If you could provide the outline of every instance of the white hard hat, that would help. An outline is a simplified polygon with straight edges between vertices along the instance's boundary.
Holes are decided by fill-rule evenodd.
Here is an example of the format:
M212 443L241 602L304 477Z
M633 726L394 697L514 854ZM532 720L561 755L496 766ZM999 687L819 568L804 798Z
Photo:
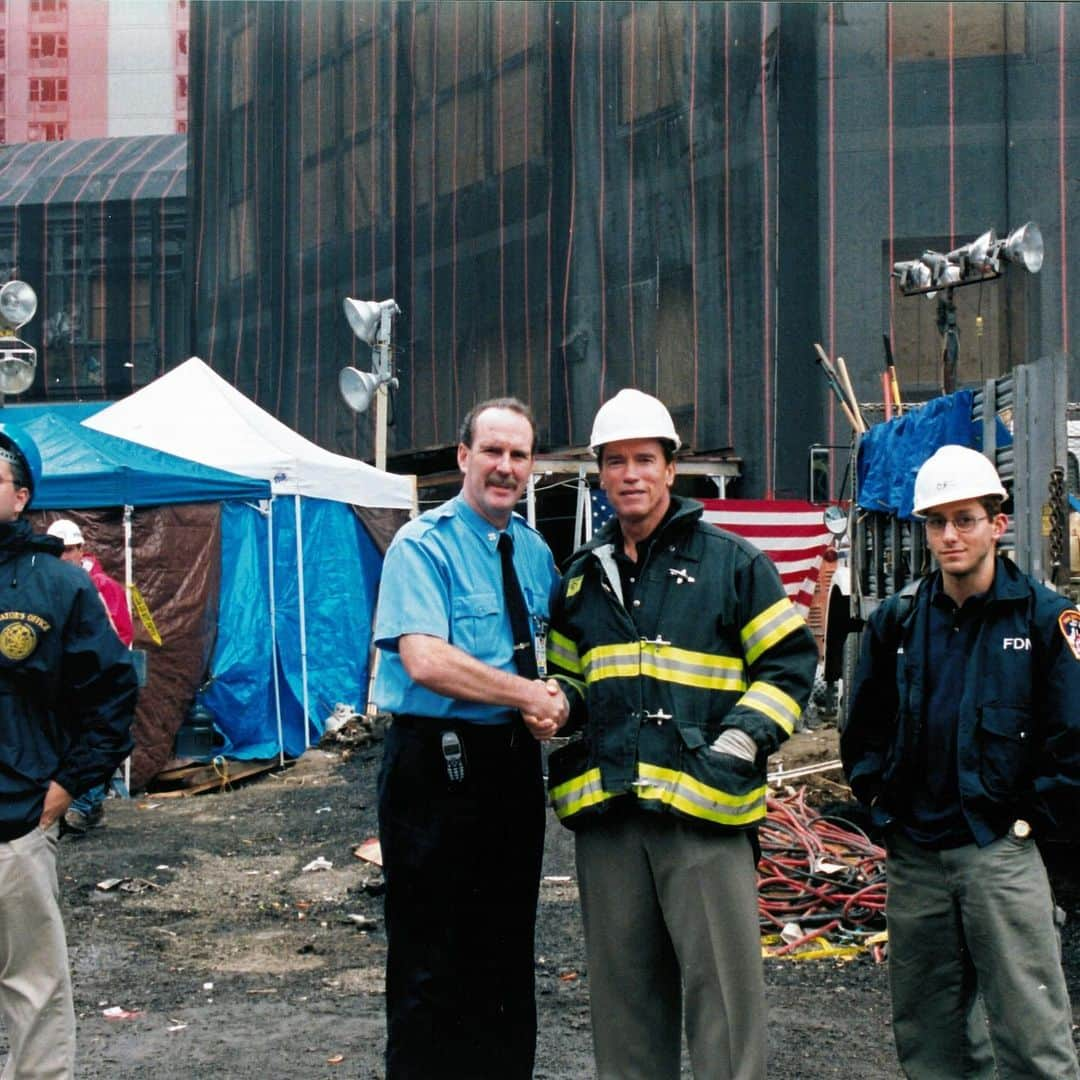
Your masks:
M623 389L601 406L596 415L590 439L590 449L596 452L601 445L621 440L653 438L669 440L677 451L681 447L681 440L675 430L670 413L659 399L635 389Z
M933 507L953 502L990 496L1008 497L993 464L981 452L959 445L947 445L938 449L920 468L915 479L913 512L920 516Z
M58 519L47 528L48 535L60 538L66 547L76 546L84 543L83 534L76 523L68 519Z

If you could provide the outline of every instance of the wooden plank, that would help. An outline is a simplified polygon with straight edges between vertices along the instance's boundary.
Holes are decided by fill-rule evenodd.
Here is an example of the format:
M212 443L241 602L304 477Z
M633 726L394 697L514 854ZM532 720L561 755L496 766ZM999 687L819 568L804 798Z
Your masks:
M173 790L155 791L151 793L155 799L186 797L214 790L223 790L229 786L268 772L278 767L278 761L274 759L269 761L253 761L241 763L226 762L225 775L217 774L212 765L198 772L210 772L209 778L191 779L183 787Z

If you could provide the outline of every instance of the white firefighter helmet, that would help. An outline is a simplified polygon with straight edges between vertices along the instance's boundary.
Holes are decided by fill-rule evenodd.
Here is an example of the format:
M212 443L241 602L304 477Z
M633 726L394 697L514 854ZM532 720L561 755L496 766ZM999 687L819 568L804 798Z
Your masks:
M626 388L620 391L601 406L595 417L590 440L590 449L595 453L602 445L621 440L654 438L671 441L676 451L681 447L681 441L676 431L669 411L659 399L635 389Z
M953 502L990 496L1008 496L996 470L984 455L973 449L958 445L947 445L938 449L920 468L915 479L913 512L920 516L933 507Z
M85 541L79 525L69 519L58 519L49 526L47 530L48 535L60 538L66 547L82 545Z

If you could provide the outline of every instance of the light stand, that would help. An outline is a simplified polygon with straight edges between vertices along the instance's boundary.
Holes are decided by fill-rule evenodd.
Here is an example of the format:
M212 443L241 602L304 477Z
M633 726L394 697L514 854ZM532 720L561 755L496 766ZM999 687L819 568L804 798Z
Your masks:
M36 371L37 349L16 336L15 332L33 317L37 309L37 297L32 287L21 281L8 281L0 290L0 406L4 405L4 395L17 395L28 389L33 383Z
M342 369L339 375L339 389L347 405L357 413L366 412L374 396L376 409L375 454L375 466L385 472L387 452L389 389L398 387L398 381L393 374L391 344L392 319L400 310L393 299L381 301L361 301L346 297L342 303L351 328L357 337L372 348L372 373L364 372L350 366Z
M1043 238L1037 224L1029 222L1012 231L1006 239L999 239L991 228L969 243L946 254L927 250L919 258L895 263L891 275L897 279L899 289L905 296L924 295L930 298L938 297L937 328L942 337L942 356L941 371L943 392L947 394L956 390L959 341L954 293L955 288L984 282L1001 277L1002 262L1021 264L1030 274L1041 270L1044 254Z

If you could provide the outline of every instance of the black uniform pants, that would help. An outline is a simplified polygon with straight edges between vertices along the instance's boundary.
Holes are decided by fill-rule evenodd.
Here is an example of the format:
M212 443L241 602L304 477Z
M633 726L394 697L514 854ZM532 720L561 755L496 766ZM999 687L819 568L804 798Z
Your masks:
M519 722L495 727L400 716L388 728L379 783L380 836L386 885L385 912L387 938L387 1080L431 1080L435 1077L502 1080L531 1077L535 1051L534 934L546 811L538 745ZM441 747L441 734L456 730L466 751L464 780L451 781Z

